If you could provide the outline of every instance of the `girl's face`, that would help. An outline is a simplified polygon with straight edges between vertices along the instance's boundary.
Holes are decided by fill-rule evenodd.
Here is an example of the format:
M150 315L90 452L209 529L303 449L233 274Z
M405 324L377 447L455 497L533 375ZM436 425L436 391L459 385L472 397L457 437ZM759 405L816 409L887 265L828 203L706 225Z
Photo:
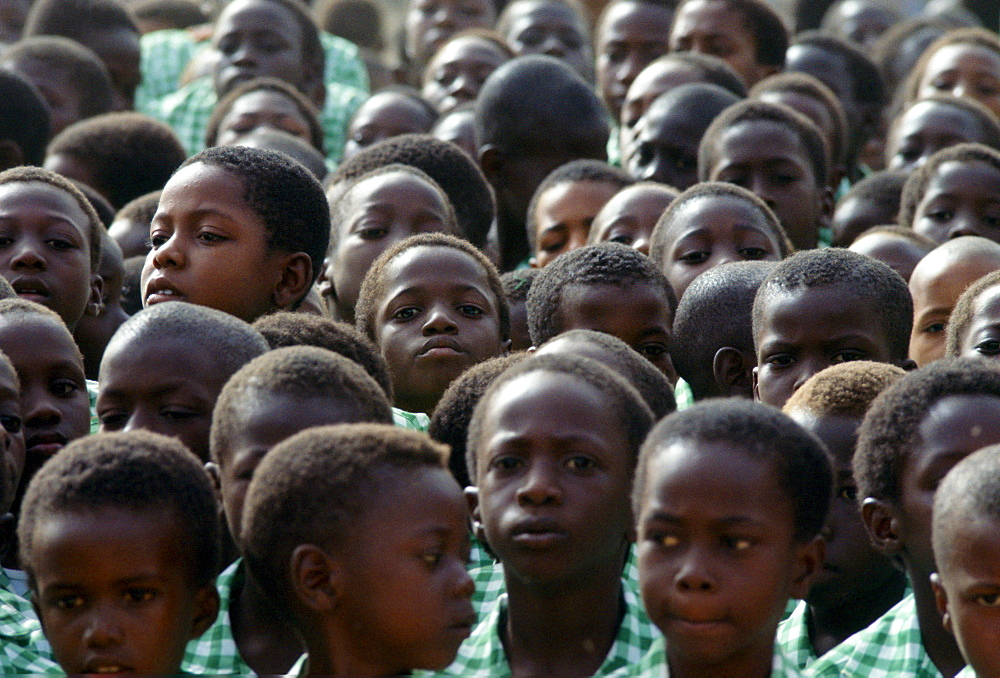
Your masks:
M1000 115L1000 54L983 46L960 43L943 46L935 52L926 65L918 90L918 98L941 93L977 100L992 110L995 114Z

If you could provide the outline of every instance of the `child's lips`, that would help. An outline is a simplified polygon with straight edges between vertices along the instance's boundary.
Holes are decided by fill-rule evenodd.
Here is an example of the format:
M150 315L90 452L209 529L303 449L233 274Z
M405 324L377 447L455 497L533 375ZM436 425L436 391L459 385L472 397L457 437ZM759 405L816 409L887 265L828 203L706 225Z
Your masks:
M145 299L147 306L166 301L176 301L185 299L185 295L161 276L156 278L151 278L147 283L145 291Z
M46 457L51 456L59 451L66 445L67 441L66 437L60 433L56 432L47 432L34 435L28 438L25 445L27 454L37 455Z
M465 352L464 348L453 338L446 336L438 336L429 340L422 345L418 355L429 357L441 357L454 355Z
M516 524L511 531L512 539L515 544L530 548L549 548L566 539L567 534L558 523L549 519L528 519Z
M30 277L20 277L10 282L13 288L20 298L41 303L48 299L50 295L46 284L41 279Z

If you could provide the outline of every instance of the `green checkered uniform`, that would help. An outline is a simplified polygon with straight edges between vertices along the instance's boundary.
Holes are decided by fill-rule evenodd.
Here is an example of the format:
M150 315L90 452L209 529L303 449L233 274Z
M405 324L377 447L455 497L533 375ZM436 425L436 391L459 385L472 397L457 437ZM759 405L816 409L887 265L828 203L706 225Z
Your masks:
M50 647L44 637L30 602L12 592L9 587L10 581L6 574L0 568L0 674L61 674L62 672L52 657Z
M636 665L626 667L614 674L614 678L668 678L668 672L664 637L658 634L648 651ZM803 675L789 658L781 652L776 645L772 667L771 678L796 678Z
M849 677L872 678L941 678L941 674L928 656L922 642L913 594L909 594L866 629L855 634L814 662L805 674L818 678Z
M679 377L674 389L674 394L677 412L690 408L695 403L693 393L688 383Z
M219 614L212 626L198 638L189 641L181 667L183 672L193 674L204 674L227 675L239 674L248 675L254 673L240 655L233 635L229 611L234 588L242 585L244 574L243 561L240 557L217 577L216 584L220 598Z
M426 433L429 427L430 419L425 413L412 413L393 407L392 410L393 424L398 427L402 428Z
M966 666L957 674L956 674L955 678L978 678L975 672L971 666Z
M88 394L90 415L90 434L99 432L100 422L96 412L96 402L99 390L99 386L97 381L87 379L85 381Z

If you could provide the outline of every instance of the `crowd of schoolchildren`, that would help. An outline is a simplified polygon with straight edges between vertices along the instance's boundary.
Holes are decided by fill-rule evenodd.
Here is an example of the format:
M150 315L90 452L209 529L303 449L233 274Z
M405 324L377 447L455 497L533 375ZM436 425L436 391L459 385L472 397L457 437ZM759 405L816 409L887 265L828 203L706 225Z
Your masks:
M989 678L1000 676L1000 13L992 0L408 0L396 42L382 36L383 6L364 0L3 0L0 12L0 674L388 675L715 678Z

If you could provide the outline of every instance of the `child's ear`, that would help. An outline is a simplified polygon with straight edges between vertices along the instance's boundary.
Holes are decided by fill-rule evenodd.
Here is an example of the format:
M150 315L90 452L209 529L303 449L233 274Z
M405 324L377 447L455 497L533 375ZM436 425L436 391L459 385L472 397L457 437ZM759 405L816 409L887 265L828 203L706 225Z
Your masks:
M479 148L479 165L488 181L492 185L496 185L499 181L502 173L504 162L504 156L502 151L492 144L488 144Z
M760 402L759 389L758 376L759 378L758 370L758 366L754 366L752 370L752 392L753 400Z
M472 530L478 540L485 543L486 539L482 523L478 492L477 486L467 486L463 492L467 502L472 523Z
M98 317L104 308L103 293L104 280L98 275L92 275L90 285L90 294L85 309L85 314L94 317Z
M894 512L888 502L870 497L864 500L861 508L862 520L872 543L880 552L889 557L894 557L900 554L903 546L899 534L899 524Z
M713 375L717 387L723 397L739 396L753 399L755 394L754 368L757 361L735 347L722 347L716 353L713 359Z
M219 614L220 600L218 592L214 581L199 588L195 595L194 617L189 640L199 637L215 622Z
M795 561L793 567L790 594L792 598L801 599L807 596L813 580L824 564L826 543L822 536L817 536L809 541L798 546Z
M290 574L292 589L299 602L314 610L327 611L334 609L338 601L342 580L342 569L338 562L317 545L309 544L301 544L294 549L290 559Z
M936 606L938 611L942 618L942 626L950 633L954 634L951 616L948 607L947 593L942 584L939 573L932 573L930 576L931 585L934 592Z
M310 257L302 251L285 256L280 277L276 283L273 294L273 300L276 308L288 310L294 304L306 295L312 283L312 265Z
M216 463L209 461L204 464L204 467L212 482L214 488L216 492L217 498L221 498L221 471Z
M820 228L826 229L830 228L835 207L835 201L833 189L829 185L821 187L821 193L819 197L820 203L820 207L819 224Z

